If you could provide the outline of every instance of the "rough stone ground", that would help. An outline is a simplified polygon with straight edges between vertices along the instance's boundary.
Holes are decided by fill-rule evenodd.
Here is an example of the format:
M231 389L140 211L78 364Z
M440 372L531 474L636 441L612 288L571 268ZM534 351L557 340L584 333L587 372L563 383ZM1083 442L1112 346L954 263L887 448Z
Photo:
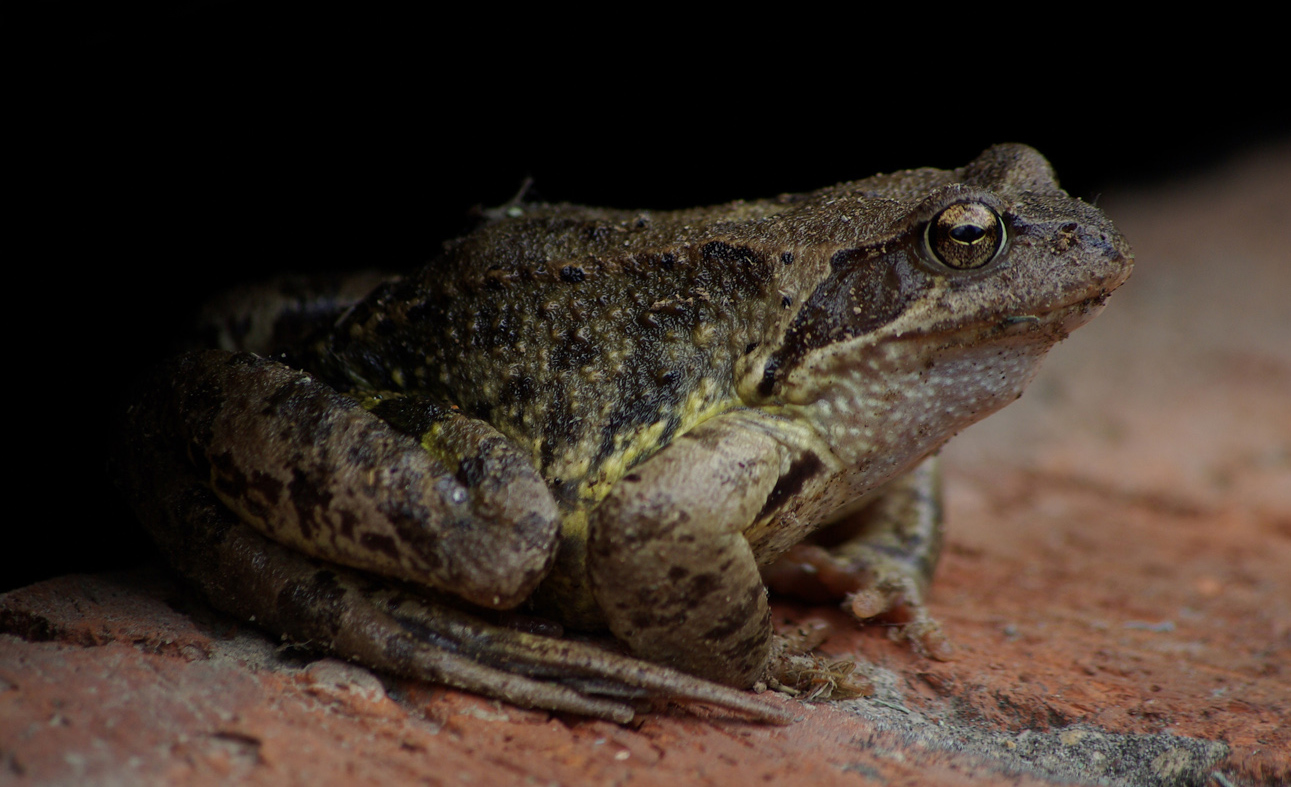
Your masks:
M1111 784L1270 785L1291 783L1291 296L1291 148L1284 145L1191 180L1102 201L1135 246L1139 267L1102 316L1057 350L1024 400L964 434L946 451L950 532L931 606L959 648L956 661L932 663L889 641L880 627L857 630L833 610L780 604L782 619L823 618L836 626L823 651L862 662L881 689L872 699L806 705L778 696L802 718L789 727L764 727L670 707L643 716L630 728L514 708L433 686L381 678L355 666L281 650L258 632L212 613L161 572L61 577L0 598L0 784L416 783L653 784L801 783L862 785Z

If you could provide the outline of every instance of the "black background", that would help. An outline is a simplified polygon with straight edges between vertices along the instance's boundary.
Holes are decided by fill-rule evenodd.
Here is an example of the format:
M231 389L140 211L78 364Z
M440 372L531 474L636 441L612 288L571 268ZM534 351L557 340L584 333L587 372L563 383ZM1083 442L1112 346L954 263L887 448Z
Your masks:
M940 18L928 9L909 17L702 18L698 9L604 9L568 16L480 7L395 15L369 9L296 8L262 3L192 2L80 12L57 4L19 78L27 99L10 120L26 134L16 156L23 178L18 234L35 240L20 256L14 298L22 340L11 388L20 399L11 438L28 473L12 492L9 547L0 558L0 591L61 573L119 568L152 558L149 545L103 476L111 423L131 378L168 352L196 304L221 287L283 271L414 267L470 226L469 209L504 202L530 177L541 199L626 207L674 208L809 189L910 166L961 166L994 141L1027 141L1050 157L1069 192L1094 201L1105 188L1171 182L1248 148L1290 136L1277 64L1266 70L1242 45L1237 56L1155 31L1128 32L1113 18L1087 21L1054 39L1054 25L1025 20L1005 30L998 18Z

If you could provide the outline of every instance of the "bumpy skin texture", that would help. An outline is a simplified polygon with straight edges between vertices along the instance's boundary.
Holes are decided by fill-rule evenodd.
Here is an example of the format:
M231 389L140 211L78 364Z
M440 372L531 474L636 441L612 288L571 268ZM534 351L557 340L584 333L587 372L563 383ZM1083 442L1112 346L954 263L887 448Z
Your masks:
M896 172L803 195L667 213L528 204L508 205L418 274L389 282L276 360L218 352L185 356L159 372L131 416L120 465L123 486L175 560L219 605L375 666L466 686L525 704L569 708L566 695L654 693L713 702L766 718L775 714L701 681L630 660L565 653L555 644L447 621L525 603L576 628L607 628L638 657L718 682L744 687L765 676L772 642L761 569L779 586L816 594L847 594L858 617L903 609L914 645L940 656L944 644L922 605L941 539L934 471L928 458L950 435L1018 397L1048 348L1093 316L1130 271L1129 249L1101 212L1061 193L1044 158L1028 147L994 147L963 169ZM274 555L276 601L220 601L226 577L253 572L257 551ZM198 559L173 532L215 515L228 521L203 533L236 533L241 546ZM264 542L251 528L301 554L438 591L398 596ZM793 566L768 567L820 526L864 507L841 544L797 547ZM198 490L171 496L189 502L157 505L150 487L213 490L225 508L209 515ZM515 688L518 675L559 684L559 689ZM622 719L625 711L598 706L580 711ZM478 609L464 612L437 592L465 599ZM453 669L415 666L444 657Z

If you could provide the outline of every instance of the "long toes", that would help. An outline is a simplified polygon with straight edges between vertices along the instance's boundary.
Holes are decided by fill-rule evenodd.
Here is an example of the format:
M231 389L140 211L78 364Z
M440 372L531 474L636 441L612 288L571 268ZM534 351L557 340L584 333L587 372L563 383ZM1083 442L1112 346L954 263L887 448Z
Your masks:
M524 706L576 712L622 722L632 719L632 708L603 698L657 698L713 705L766 723L787 724L793 720L793 714L752 697L748 693L710 682L656 664L609 652L594 644L521 632L487 623L467 613L396 591L388 591L367 622L367 641L372 642L371 619L378 615L399 629L379 633L376 640L398 638L401 666L390 659L378 668L457 686ZM368 656L355 656L366 663Z

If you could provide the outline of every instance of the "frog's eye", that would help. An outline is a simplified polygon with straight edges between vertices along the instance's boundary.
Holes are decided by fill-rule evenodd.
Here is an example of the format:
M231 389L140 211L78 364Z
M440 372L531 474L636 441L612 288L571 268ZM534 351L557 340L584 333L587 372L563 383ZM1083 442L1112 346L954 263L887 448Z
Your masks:
M938 261L949 268L957 270L971 270L983 267L996 258L1003 246L1006 235L1004 225L999 215L988 206L978 203L961 203L947 207L935 216L928 224L925 231L925 242L928 252Z

